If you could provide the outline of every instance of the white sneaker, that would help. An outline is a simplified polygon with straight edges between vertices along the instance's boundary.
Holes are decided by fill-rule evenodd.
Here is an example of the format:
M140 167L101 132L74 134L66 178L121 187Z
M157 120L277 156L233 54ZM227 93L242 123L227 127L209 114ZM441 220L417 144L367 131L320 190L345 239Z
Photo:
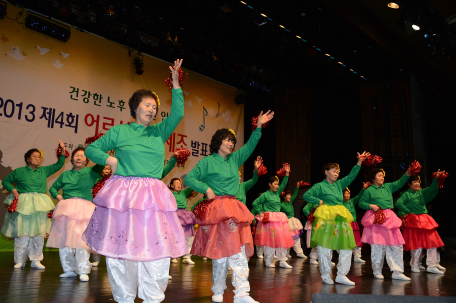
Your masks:
M393 272L392 277L392 279L401 280L408 281L412 280L411 279L407 277L402 273L397 272Z
M89 276L86 274L81 274L79 277L80 281L85 282L89 281Z
M314 259L311 259L310 264L315 265L319 265L318 261Z
M445 268L439 264L437 264L436 267L438 269L441 271L445 271L447 269Z
M441 271L437 268L435 267L430 267L428 266L427 268L427 272L438 274L443 274L445 273Z
M192 261L190 257L184 257L182 263L186 263L190 265L194 265L195 263L196 262Z
M297 253L297 257L307 259L307 255L306 257L303 253L299 253L298 255Z
M98 267L98 266L100 262L98 261L94 261L96 262L92 262L92 266L94 267Z
M335 266L336 264L333 262L331 262L331 266Z
M212 297L212 301L215 302L223 302L223 292L219 293L214 293L214 295Z
M18 269L21 268L22 268L26 265L22 263L16 263L14 266L14 268Z
M426 269L421 263L419 266L420 271L421 270L426 270Z
M354 262L359 263L364 263L367 261L360 259L362 258L354 258Z
M418 273L420 273L420 269L417 267L411 267L411 272Z
M77 274L73 272L66 272L62 274L58 277L62 278L73 277L77 276Z
M169 274L169 280L173 279L172 278L171 274L170 276Z
M207 261L209 259L207 257L203 257L203 261Z
M279 266L285 268L291 269L293 267L286 262L287 261L280 261Z
M266 264L266 267L275 268L275 264L273 263L268 263L270 264Z
M384 280L384 276L381 274L374 274L374 278L381 280Z
M171 259L171 263L178 263L177 259Z
M260 259L263 259L264 258L263 255L258 255L259 260Z
M334 281L330 278L322 278L322 282L326 284L333 285L334 283Z
M233 303L260 303L252 298L253 297L248 296L244 296L246 297L238 298L234 298L234 299Z
M347 278L346 276L342 276L342 277L337 276L335 280L335 282L347 285L353 285L351 286L355 285L355 283Z
M36 261L31 263L31 267L38 269L45 269L45 266L40 263L40 261Z

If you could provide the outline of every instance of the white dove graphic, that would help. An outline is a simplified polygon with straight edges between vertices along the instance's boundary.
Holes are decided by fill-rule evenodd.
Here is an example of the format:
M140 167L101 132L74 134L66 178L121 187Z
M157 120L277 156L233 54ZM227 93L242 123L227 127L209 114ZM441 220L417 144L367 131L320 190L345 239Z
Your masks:
M214 108L211 107L208 111L208 115L212 117L214 117L216 114Z
M51 49L45 48L41 48L38 44L36 48L40 51L40 55L44 55Z
M200 97L196 96L197 100L199 103L200 105L203 100L203 98L198 98Z
M16 60L19 61L23 60L23 59L27 57L23 56L18 46L14 47L12 47L13 49L14 50L9 52L9 56L10 56Z
M61 68L64 66L62 63L60 63L59 59L55 59L55 62L53 64L56 68L60 69Z
M193 102L190 100L186 102L187 106L189 107L193 107Z
M184 90L183 93L184 91L185 96L188 96L189 94L190 93Z
M231 116L231 112L228 108L225 112L222 112L222 116L225 122L229 122L233 121L233 120Z
M67 53L64 53L63 50L60 54L64 57L62 58L66 58L71 54Z

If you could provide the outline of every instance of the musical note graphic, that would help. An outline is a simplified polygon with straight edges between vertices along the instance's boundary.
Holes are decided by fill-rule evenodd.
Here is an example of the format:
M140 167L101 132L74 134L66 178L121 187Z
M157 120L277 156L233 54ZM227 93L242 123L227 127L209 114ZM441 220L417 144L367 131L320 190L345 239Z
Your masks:
M217 112L216 117L219 117L220 113L220 108L221 106L219 102L218 105L218 114Z
M208 114L208 112L204 106L203 107L203 123L199 128L200 131L204 131L205 127L205 118Z

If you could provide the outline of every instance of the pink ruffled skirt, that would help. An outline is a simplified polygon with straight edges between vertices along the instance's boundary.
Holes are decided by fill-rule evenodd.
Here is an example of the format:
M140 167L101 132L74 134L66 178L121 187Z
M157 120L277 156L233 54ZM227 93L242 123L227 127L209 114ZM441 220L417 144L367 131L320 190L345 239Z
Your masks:
M259 215L255 216L258 222L254 243L255 245L271 247L272 248L289 248L294 246L294 242L288 226L288 218L284 213L280 212L263 212ZM263 220L266 213L269 213L269 223L264 223Z
M288 226L293 239L294 240L300 239L300 238L303 233L303 227L301 222L296 218L293 217L288 219Z
M372 244L376 244L390 246L397 246L405 244L405 241L399 229L403 223L391 209L387 209L383 210L386 218L385 222L382 224L373 224L375 217L375 212L371 210L368 210L363 217L361 222L364 227L363 233L361 241L364 243Z
M305 228L304 228L307 232L307 233L306 237L307 235L306 242L308 248L312 247L310 245L312 230L312 223L309 221L307 221L305 225Z
M127 177L115 175L107 181L96 197L93 203L97 205L82 238L92 250L99 254L113 258L141 261L151 261L166 258L175 258L185 255L188 250L183 230L177 215L177 205L174 196L166 185L158 179L141 177Z
M68 247L73 249L82 248L89 250L89 248L83 240L82 235L86 228L95 209L95 205L90 201L79 198L71 198L59 202L54 209L51 228L46 246L48 247L61 248Z
M178 209L177 211L177 215L184 231L185 237L190 237L195 236L194 226L196 223L195 219L195 215L191 212L186 210L187 209Z

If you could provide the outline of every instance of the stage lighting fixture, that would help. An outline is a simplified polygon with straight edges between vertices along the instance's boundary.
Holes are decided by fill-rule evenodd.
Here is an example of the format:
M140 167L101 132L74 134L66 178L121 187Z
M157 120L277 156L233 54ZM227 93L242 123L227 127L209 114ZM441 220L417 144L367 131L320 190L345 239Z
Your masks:
M67 42L71 34L70 28L60 24L47 19L45 19L37 15L29 13L25 21L25 26L28 28L56 39L65 42Z
M250 16L255 23L256 24L259 26L261 26L267 24L267 23L266 19L259 14L257 13L252 13L254 14L250 14L252 15Z
M6 3L0 2L0 19L4 19L4 17L6 14L7 7Z
M141 75L142 75L144 71L143 69L144 63L143 65L142 55L136 55L134 60L135 72L136 74Z
M413 30L418 31L420 30L420 27L418 25L414 24L413 23L412 28Z
M397 3L393 2L389 2L387 5L388 7L394 9L398 9L399 7L399 5Z

